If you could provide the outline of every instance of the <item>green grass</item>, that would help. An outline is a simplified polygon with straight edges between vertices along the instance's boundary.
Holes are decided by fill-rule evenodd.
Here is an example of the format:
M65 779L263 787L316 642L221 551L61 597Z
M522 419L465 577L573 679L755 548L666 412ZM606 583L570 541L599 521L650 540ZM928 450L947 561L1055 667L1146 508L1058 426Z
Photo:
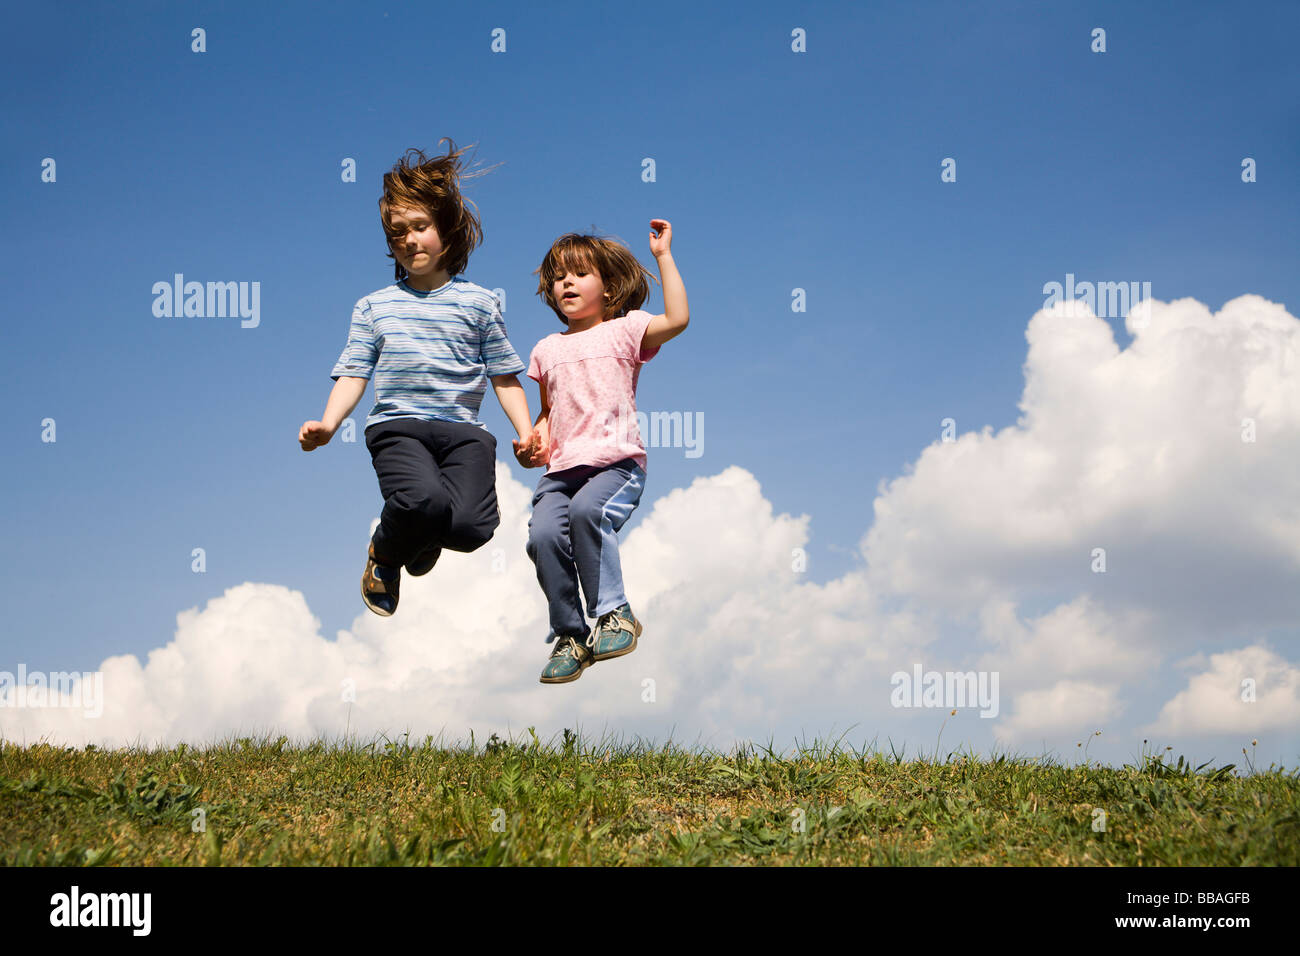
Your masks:
M542 744L530 728L529 739L448 748L389 741L291 747L287 738L234 740L207 748L97 750L0 743L0 864L11 865L865 865L1300 865L1300 776L1277 768L1239 775L1233 765L1212 769L1145 753L1135 767L1065 766L1040 758L956 756L940 761L844 751L816 744L789 757L743 745L729 754L666 747L586 745L567 730L558 748ZM1094 807L1105 811L1105 830L1094 829Z

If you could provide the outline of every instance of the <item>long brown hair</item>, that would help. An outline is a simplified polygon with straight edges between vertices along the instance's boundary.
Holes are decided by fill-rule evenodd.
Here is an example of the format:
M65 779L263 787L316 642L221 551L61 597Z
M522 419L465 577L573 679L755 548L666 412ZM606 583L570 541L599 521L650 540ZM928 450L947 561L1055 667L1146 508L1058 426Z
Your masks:
M467 266L470 254L483 240L481 222L472 208L474 202L463 197L460 190L460 181L489 171L466 172L462 157L472 146L457 151L449 137L438 141L448 143L448 153L430 159L420 150L411 148L383 178L383 194L379 201L381 223L388 241L387 257L393 260L395 279L403 280L409 274L392 253L392 243L401 237L394 234L389 215L393 208L403 206L426 210L436 228L444 250L437 264L452 276L462 273Z

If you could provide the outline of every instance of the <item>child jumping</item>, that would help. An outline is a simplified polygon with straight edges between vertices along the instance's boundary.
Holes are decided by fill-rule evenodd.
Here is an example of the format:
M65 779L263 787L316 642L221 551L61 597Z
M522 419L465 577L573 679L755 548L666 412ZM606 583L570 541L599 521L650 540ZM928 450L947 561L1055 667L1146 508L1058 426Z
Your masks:
M539 383L541 412L518 457L530 467L549 465L533 496L527 549L548 602L550 630L546 640L556 644L540 676L542 684L575 681L592 662L626 655L634 650L643 627L633 614L624 591L616 535L639 502L645 481L647 457L636 423L635 395L641 365L655 357L661 345L680 334L689 322L686 291L670 252L671 226L666 220L651 220L650 249L659 264L666 314L656 316L639 309L648 295L647 272L623 243L593 236L568 234L555 241L540 267L538 292L568 329L544 338L532 351L527 375ZM578 594L580 582L587 614L598 622L591 632Z
M533 433L525 392L516 375L525 367L509 342L497 300L489 290L461 278L471 252L482 240L481 224L460 194L461 154L448 139L448 154L431 159L412 149L384 177L380 213L397 282L363 297L354 306L347 343L330 376L336 381L321 420L304 422L298 438L304 452L326 444L365 393L367 381L374 377L376 401L366 420L365 436L384 501L380 522L371 539L361 585L364 604L380 616L391 616L398 606L401 569L418 576L432 569L444 549L471 553L492 538L500 520L495 488L496 439L477 418L488 380L519 438L512 443L521 463L528 463L520 443Z

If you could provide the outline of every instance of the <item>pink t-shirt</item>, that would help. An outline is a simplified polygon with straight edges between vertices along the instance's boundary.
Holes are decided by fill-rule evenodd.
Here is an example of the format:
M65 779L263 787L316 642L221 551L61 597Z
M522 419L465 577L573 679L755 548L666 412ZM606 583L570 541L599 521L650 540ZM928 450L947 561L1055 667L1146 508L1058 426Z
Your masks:
M635 395L641 365L654 357L660 349L641 349L641 341L653 314L637 309L622 317L610 319L582 332L552 334L538 343L531 353L527 375L544 385L550 405L549 432L551 450L548 473L583 465L608 465L631 457L644 471L647 458L637 423Z

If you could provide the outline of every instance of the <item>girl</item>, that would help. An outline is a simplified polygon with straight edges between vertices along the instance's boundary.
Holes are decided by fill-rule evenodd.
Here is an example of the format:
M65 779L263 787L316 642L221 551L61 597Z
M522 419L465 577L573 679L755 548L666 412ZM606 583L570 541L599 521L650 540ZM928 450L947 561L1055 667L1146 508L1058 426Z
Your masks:
M568 234L555 241L540 267L538 292L567 328L542 340L532 351L527 375L540 384L541 413L519 456L532 467L548 465L533 498L527 550L549 604L550 633L545 640L556 643L539 679L545 684L575 681L590 663L631 653L642 630L624 594L616 535L639 502L645 480L646 454L636 423L635 393L641 365L653 358L661 345L684 331L689 320L686 292L670 252L671 226L665 219L651 220L650 249L658 262L666 314L656 316L639 309L648 295L647 272L623 243L595 236ZM591 632L578 594L580 582L587 614L598 622Z

